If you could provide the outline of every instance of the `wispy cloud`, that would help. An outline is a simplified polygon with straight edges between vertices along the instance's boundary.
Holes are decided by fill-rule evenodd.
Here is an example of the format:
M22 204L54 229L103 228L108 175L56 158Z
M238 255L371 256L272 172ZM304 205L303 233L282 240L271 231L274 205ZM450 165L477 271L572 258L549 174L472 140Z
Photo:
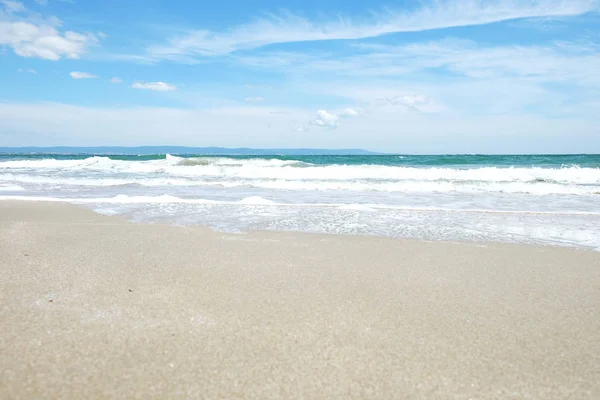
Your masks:
M414 72L429 68L445 68L450 71L469 78L486 78L509 77L547 81L565 80L572 81L588 80L595 77L600 77L600 58L600 48L592 44L584 45L564 42L545 45L527 46L483 46L471 41L461 40L445 40L440 42L418 43L401 46L370 46L374 52L363 56L353 57L345 61L357 62L369 69L368 64L375 67L378 74L385 72L383 68L395 65L402 65L409 71Z
M237 26L225 31L196 30L185 35L172 38L167 44L150 47L142 57L148 60L178 60L189 62L190 58L222 55L241 50L258 48L273 44L312 41L368 38L392 33L421 31L492 23L502 21L536 17L571 16L580 15L597 9L598 5L597 0L502 0L493 2L481 0L431 0L410 11L399 11L387 10L375 13L369 21L359 21L341 17L319 22L315 22L291 13L269 14L252 22Z
M445 39L440 41L414 43L393 46L387 45L355 45L356 51L351 54L315 54L265 53L248 56L239 56L235 59L243 65L292 73L304 76L318 76L322 78L328 75L369 78L405 78L434 71L433 76L439 77L440 70L444 70L457 78L474 79L518 79L539 82L556 82L600 87L600 46L592 43L580 43L558 42L528 46L515 45L491 46L482 45L470 40Z
M245 98L245 101L251 103L259 103L264 101L264 98L260 97L249 97Z
M396 95L386 96L380 97L376 99L376 106L384 106L388 105L395 106L401 105L411 110L420 111L418 107L420 105L428 102L427 96L422 95L403 94L405 95Z
M118 77L114 77L109 80L110 83L117 84L122 83L122 79Z
M137 82L132 85L132 88L139 89L151 90L156 91L173 91L177 89L178 88L174 85L163 82Z
M93 74L85 72L75 71L69 73L69 75L74 79L92 79L97 78L97 76Z
M248 84L244 85L244 88L250 90L254 89L261 90L271 90L275 89L271 86L269 85L261 85L251 84Z
M19 2L11 0L0 0L0 4L4 7L4 14L0 9L0 16L4 16L0 21L0 46L8 46L18 55L24 57L34 57L51 60L58 60L62 58L78 59L85 53L90 46L98 43L97 37L90 33L80 33L72 31L61 31L57 28L62 24L56 17L41 20L38 16L30 17L25 6Z
M49 1L50 0L35 0L35 2L41 6L45 6L48 5ZM74 4L75 2L75 0L54 0L63 3L67 3Z
M37 72L36 70L32 68L27 68L29 69L18 69L18 72L22 73L37 74Z
M1 4L5 7L5 12L10 13L15 13L24 12L26 9L24 5L21 2L12 0L0 0L0 4Z

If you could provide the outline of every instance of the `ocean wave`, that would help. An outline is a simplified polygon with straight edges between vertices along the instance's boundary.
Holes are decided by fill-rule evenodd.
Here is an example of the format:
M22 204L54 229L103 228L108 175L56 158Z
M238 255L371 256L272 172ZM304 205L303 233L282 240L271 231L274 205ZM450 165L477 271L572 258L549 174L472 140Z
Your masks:
M83 159L59 160L50 158L46 159L26 160L13 160L0 162L0 170L81 170L135 172L164 172L167 167L203 167L210 166L222 168L267 168L290 167L304 167L309 166L313 164L297 160L282 160L271 158L264 159L260 158L242 159L223 157L180 157L167 154L164 159L158 159L138 161L119 160L104 156L95 156Z
M121 160L98 156L75 160L40 159L36 160L14 160L0 162L0 185L23 188L29 184L34 185L37 190L47 190L104 187L110 188L125 187L179 187L254 188L293 191L336 191L410 193L494 193L544 195L597 195L600 191L600 168L584 168L573 166L558 168L526 167L496 167L482 166L478 168L421 167L370 165L321 165L305 163L301 161L266 158L196 157L189 158L166 155L164 159L137 161Z
M417 181L428 182L443 181L452 183L487 182L495 182L550 183L588 185L600 184L600 168L583 168L574 166L559 168L521 167L485 167L464 169L443 167L421 167L366 165L315 165L296 160L262 159L239 159L223 157L208 157L186 158L167 155L164 160L132 161L114 160L107 157L96 156L80 160L57 160L53 159L0 161L0 172L33 174L40 173L72 173L89 171L110 174L158 174L166 178L178 177L191 178L222 178L220 180L245 179L313 181Z
M307 166L312 164L296 160L283 160L271 158L258 158L242 159L223 157L184 157L174 156L167 154L165 159L166 163L172 166L188 166L192 167L199 166L213 166L238 168L247 167L273 168L282 167L298 167Z

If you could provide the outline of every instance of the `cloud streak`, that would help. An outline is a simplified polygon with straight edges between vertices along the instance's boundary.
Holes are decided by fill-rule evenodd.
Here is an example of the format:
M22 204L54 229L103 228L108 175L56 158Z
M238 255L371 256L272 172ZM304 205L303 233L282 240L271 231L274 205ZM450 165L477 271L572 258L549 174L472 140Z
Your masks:
M438 41L414 43L403 45L356 45L353 54L314 54L266 53L235 58L240 64L263 69L272 69L302 76L317 76L321 77L329 75L380 79L405 78L419 74L427 74L429 70L434 70L436 75L442 69L458 78L473 80L506 79L517 79L540 83L553 82L600 87L600 46L591 43L583 44L563 42L528 46L483 46L469 40L446 39Z
M24 12L26 9L24 5L21 2L12 0L0 0L0 4L1 4L5 7L5 12L10 13L15 13Z
M291 13L271 14L252 22L236 26L226 31L194 30L185 35L173 38L167 44L150 47L142 57L148 60L171 60L189 62L191 58L216 56L228 54L241 50L255 49L273 44L343 39L348 40L370 38L392 33L423 31L455 27L487 24L496 22L526 18L541 17L574 16L596 10L598 6L597 0L503 0L492 2L480 0L442 1L431 0L419 8L408 11L383 11L376 14L368 21L357 21L341 17L321 22L315 22Z
M69 75L74 79L93 79L97 78L97 76L93 74L85 72L75 71L69 73Z
M149 90L163 92L170 91L174 91L178 88L174 85L158 81L160 82L137 82L132 85L132 88L145 90Z

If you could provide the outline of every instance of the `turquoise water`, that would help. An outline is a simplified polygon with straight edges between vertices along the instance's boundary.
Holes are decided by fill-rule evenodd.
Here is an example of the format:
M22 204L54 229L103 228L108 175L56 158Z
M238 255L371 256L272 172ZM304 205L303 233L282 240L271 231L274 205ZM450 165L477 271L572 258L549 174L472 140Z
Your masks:
M350 165L373 165L438 167L449 166L475 167L480 166L525 167L535 167L552 168L570 166L574 166L594 168L600 168L600 154L583 155L359 155L341 156L337 155L295 156L240 156L236 155L226 156L220 156L187 154L177 156L185 158L203 158L226 157L233 160L274 159L285 161L294 160L317 165L333 165L337 164ZM31 159L82 160L99 154L12 154L0 154L0 161L5 160ZM160 160L166 159L166 154L159 154L155 155L102 155L114 160L129 161L137 161Z

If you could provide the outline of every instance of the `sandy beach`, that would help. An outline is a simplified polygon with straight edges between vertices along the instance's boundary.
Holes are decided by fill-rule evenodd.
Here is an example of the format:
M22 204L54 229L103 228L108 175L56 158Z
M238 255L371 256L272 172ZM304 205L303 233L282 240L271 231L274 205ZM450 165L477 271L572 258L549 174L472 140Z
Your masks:
M67 204L2 201L0 209L0 399L185 398L228 399L241 398L376 399L600 399L600 253L557 248L516 245L425 242L385 238L261 232L240 235L215 232L201 228L135 224Z

